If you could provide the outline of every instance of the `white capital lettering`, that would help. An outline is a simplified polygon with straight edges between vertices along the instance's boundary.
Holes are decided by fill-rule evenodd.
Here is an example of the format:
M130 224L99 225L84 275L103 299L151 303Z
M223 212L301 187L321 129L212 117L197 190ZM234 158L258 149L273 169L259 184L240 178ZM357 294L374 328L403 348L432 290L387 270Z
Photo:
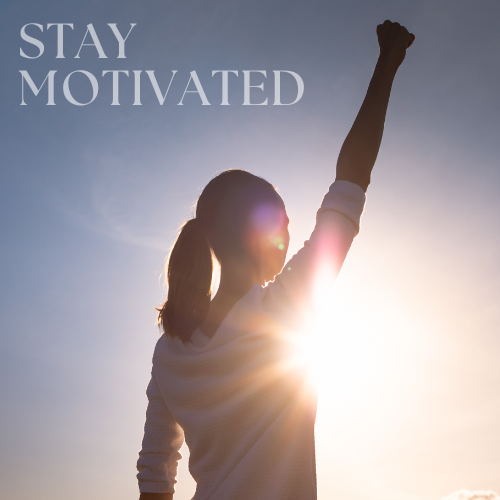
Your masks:
M22 76L22 100L21 105L26 105L24 98L24 81L26 81L36 97L48 78L48 100L47 105L55 105L54 98L54 76L57 70L51 70L49 72L40 86L40 88L37 88L27 71L23 70L19 70Z
M238 71L232 70L219 70L215 71L212 71L212 77L217 73L222 73L222 100L221 105L229 105L228 98L228 73L232 73L238 76Z
M108 23L115 36L116 37L119 44L119 54L116 58L126 58L125 53L125 42L136 23L131 23L131 27L125 38L123 38L121 34L117 28L115 23Z
M50 27L55 26L57 26L57 53L56 58L64 58L63 47L63 40L64 26L68 26L72 29L74 29L73 24L71 23L50 23L52 24L47 24L47 31Z
M124 73L128 78L129 74L129 70L106 70L102 72L102 76L103 76L108 73L112 73L113 96L112 103L111 105L120 105L119 100L119 73Z
M202 101L202 105L211 105L207 99L198 77L196 71L191 71L190 74L190 79L189 79L184 92L180 101L177 105L183 105L183 100L186 93L198 93ZM196 90L189 91L187 90L191 81L195 83Z
M64 81L63 88L63 92L67 100L74 105L83 106L87 105L93 102L97 96L98 92L98 84L97 80L93 74L89 72L82 70L77 70L67 75ZM82 73L86 75L90 82L92 86L93 95L91 100L86 103L81 103L75 100L72 95L69 88L69 79L73 73Z
M140 81L142 70L133 70L134 76L134 101L133 105L142 105L141 100L141 90L140 92L141 81Z
M267 105L268 99L266 98L264 102L260 103L250 103L250 88L259 88L264 91L264 83L257 85L250 85L250 73L254 72L263 74L266 78L266 71L256 70L250 70L248 71L243 71L244 77L244 100L243 105Z
M162 105L163 105L169 90L174 77L177 72L177 70L172 70L172 76L169 84L167 90L163 96L161 92L158 83L154 74L154 70L147 70L146 72L148 75L151 82L156 95L161 106Z
M40 41L30 36L25 33L26 26L32 25L37 26L43 33L43 26L39 24L33 23L28 23L21 28L21 38L26 41L38 47L39 51L39 55L31 57L25 54L21 47L20 50L20 55L25 58L34 59L39 57L43 54L44 50L44 44Z
M292 71L280 70L281 71L274 70L275 80L275 99L273 105L291 105L296 103L300 100L303 95L304 91L304 83L301 77L296 73ZM281 73L288 73L292 75L295 79L297 84L297 96L295 100L291 103L282 103L280 100L280 77Z
M78 52L75 58L80 58L80 51L83 46L95 46L100 58L107 58L103 50L94 28L92 23L87 25L87 30L81 44ZM88 44L84 43L86 38L89 32L93 42Z

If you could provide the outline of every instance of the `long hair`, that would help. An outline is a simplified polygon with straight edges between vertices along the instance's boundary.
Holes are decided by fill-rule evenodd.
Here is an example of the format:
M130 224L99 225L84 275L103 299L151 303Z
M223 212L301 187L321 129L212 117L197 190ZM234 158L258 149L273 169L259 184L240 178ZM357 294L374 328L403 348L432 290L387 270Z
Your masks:
M249 216L253 208L262 200L276 194L274 186L263 179L243 170L232 169L223 172L211 180L204 189L196 203L196 217L184 223L170 253L167 265L166 276L168 290L167 299L159 311L158 322L166 336L177 337L184 343L190 342L192 333L205 319L210 306L214 255L220 263L229 258L245 254L245 237L249 223Z

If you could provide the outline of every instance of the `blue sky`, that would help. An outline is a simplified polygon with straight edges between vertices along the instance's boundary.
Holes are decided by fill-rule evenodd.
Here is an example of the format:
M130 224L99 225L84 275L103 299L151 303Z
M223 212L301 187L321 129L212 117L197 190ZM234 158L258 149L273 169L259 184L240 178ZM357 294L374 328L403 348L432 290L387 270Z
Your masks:
M318 476L320 499L339 497L351 500L438 500L459 489L500 491L500 340L498 328L500 317L499 154L500 4L494 0L464 1L222 1L4 1L0 6L0 79L1 333L0 492L6 498L66 499L111 498L136 499L135 462L141 439L152 350L158 335L153 308L164 299L160 273L173 236L207 181L218 171L234 167L247 169L277 184L291 218L291 254L307 239L323 195L334 178L337 153L361 103L378 55L374 26L388 18L406 25L417 37L396 79L387 118L385 137L369 190L362 228L336 286L337 341L331 360L343 369L329 374L318 416ZM273 98L272 70L291 70L302 76L305 96L294 106L243 106L243 70L267 70L263 97ZM133 76L120 80L120 106L111 106L111 75L100 76L103 70L154 70L163 89L174 70L178 70L164 105L160 106L143 72L141 106L133 106ZM73 106L63 97L63 80L71 71L84 69L97 76L99 95L89 106ZM26 106L21 106L21 70L27 70L38 85L50 70L55 70L55 106L46 106L46 88L36 97L26 89ZM26 23L44 24L44 32L27 31L45 42L45 54L32 60L20 57L19 48L36 53L19 35ZM183 106L177 105L192 70L196 70L211 106L202 106L197 94L186 95ZM80 59L74 59L89 23L93 24L108 58L99 60L94 47L83 47ZM230 106L220 106L221 84L210 72L223 69L240 71L230 82ZM73 22L74 30L65 31L65 59L56 59L56 34L46 23ZM137 22L126 43L126 59L117 59L117 43L106 23L116 23L124 34ZM182 462L176 499L187 500L193 488ZM74 95L89 100L89 88L75 76ZM294 86L284 78L283 98L293 98ZM345 311L360 316L353 331Z

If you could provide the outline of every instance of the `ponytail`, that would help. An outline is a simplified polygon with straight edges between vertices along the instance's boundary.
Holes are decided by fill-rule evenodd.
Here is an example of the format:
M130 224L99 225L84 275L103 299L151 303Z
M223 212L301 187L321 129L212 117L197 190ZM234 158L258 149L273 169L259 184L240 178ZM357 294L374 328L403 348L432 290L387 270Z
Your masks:
M209 310L211 298L211 286L213 266L212 253L220 263L235 256L242 255L246 252L244 241L250 219L249 215L254 208L271 194L276 197L275 187L263 179L243 170L232 169L224 171L210 181L203 190L196 204L196 217L185 223L170 253L167 270L168 297L159 311L158 322L166 336L173 338L177 337L184 343L190 342L192 333L205 319Z
M167 273L168 292L167 299L159 311L158 322L167 336L177 337L184 343L189 342L193 332L203 321L208 313L211 297L211 286L213 266L211 249L204 230L199 219L194 218L185 223L172 249L169 257Z

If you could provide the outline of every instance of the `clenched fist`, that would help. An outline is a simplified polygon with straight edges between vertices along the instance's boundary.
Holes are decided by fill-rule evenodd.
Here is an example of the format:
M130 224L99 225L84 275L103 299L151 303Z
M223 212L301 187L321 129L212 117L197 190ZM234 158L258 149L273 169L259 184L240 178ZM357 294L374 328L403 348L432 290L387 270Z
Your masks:
M394 66L394 70L400 66L404 59L406 54L406 50L410 47L415 39L415 35L411 34L405 27L396 22L392 22L387 19L384 23L377 26L377 33L380 50L380 58Z

